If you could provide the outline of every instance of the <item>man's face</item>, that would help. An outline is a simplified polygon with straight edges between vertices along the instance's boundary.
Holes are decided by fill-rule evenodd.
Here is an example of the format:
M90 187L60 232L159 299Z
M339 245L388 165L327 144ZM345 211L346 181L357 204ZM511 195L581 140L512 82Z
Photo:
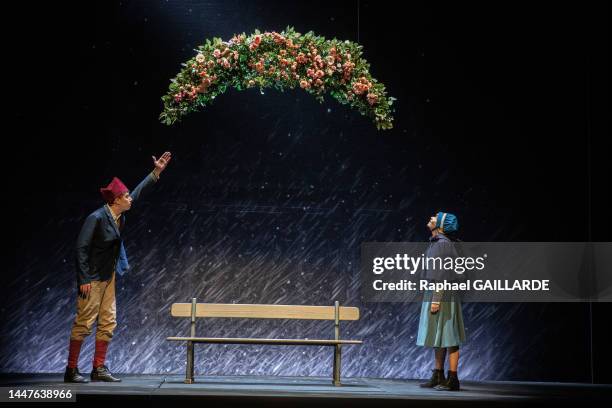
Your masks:
M125 192L120 196L116 198L114 204L118 206L118 207L121 212L129 210L131 208L132 198L129 193L130 192Z
M429 221L427 225L427 227L431 230L435 229L436 227L437 220L437 216L432 216Z

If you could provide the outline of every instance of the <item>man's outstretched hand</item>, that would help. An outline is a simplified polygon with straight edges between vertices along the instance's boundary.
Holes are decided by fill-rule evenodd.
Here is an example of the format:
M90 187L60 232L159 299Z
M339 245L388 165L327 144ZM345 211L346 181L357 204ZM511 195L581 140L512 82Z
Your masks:
M172 156L170 152L166 152L158 159L154 156L152 156L154 167L155 167L153 171L157 177L159 177L161 172L164 170L170 161Z

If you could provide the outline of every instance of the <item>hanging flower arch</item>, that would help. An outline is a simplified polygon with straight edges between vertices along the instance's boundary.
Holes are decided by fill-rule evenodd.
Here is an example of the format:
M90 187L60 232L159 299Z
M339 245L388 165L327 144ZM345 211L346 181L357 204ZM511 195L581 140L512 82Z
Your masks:
M326 92L343 104L347 104L373 120L378 129L391 129L393 125L393 102L395 98L387 96L384 85L371 76L368 62L362 58L362 46L350 41L328 40L311 32L302 35L289 27L280 33L256 31L248 36L244 34L234 35L229 42L214 38L199 46L195 56L183 64L183 68L171 82L168 93L162 97L164 107L159 119L165 124L171 125L190 113L211 104L216 97L232 87L238 90L258 87L262 93L264 88L272 87L278 90L301 88L323 103Z

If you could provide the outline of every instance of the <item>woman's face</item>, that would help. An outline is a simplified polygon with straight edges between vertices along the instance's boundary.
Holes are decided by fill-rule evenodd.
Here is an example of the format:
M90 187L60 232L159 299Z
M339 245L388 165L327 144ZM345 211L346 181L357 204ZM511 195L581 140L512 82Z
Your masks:
M437 216L432 216L429 221L427 225L427 226L430 230L434 230L436 228Z

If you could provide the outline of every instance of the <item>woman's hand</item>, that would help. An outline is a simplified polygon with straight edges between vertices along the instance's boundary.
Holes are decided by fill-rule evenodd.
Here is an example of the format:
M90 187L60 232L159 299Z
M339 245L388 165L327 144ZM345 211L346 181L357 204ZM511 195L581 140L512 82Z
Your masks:
M432 314L436 314L439 311L440 307L440 303L438 302L433 302L432 301L430 310Z

